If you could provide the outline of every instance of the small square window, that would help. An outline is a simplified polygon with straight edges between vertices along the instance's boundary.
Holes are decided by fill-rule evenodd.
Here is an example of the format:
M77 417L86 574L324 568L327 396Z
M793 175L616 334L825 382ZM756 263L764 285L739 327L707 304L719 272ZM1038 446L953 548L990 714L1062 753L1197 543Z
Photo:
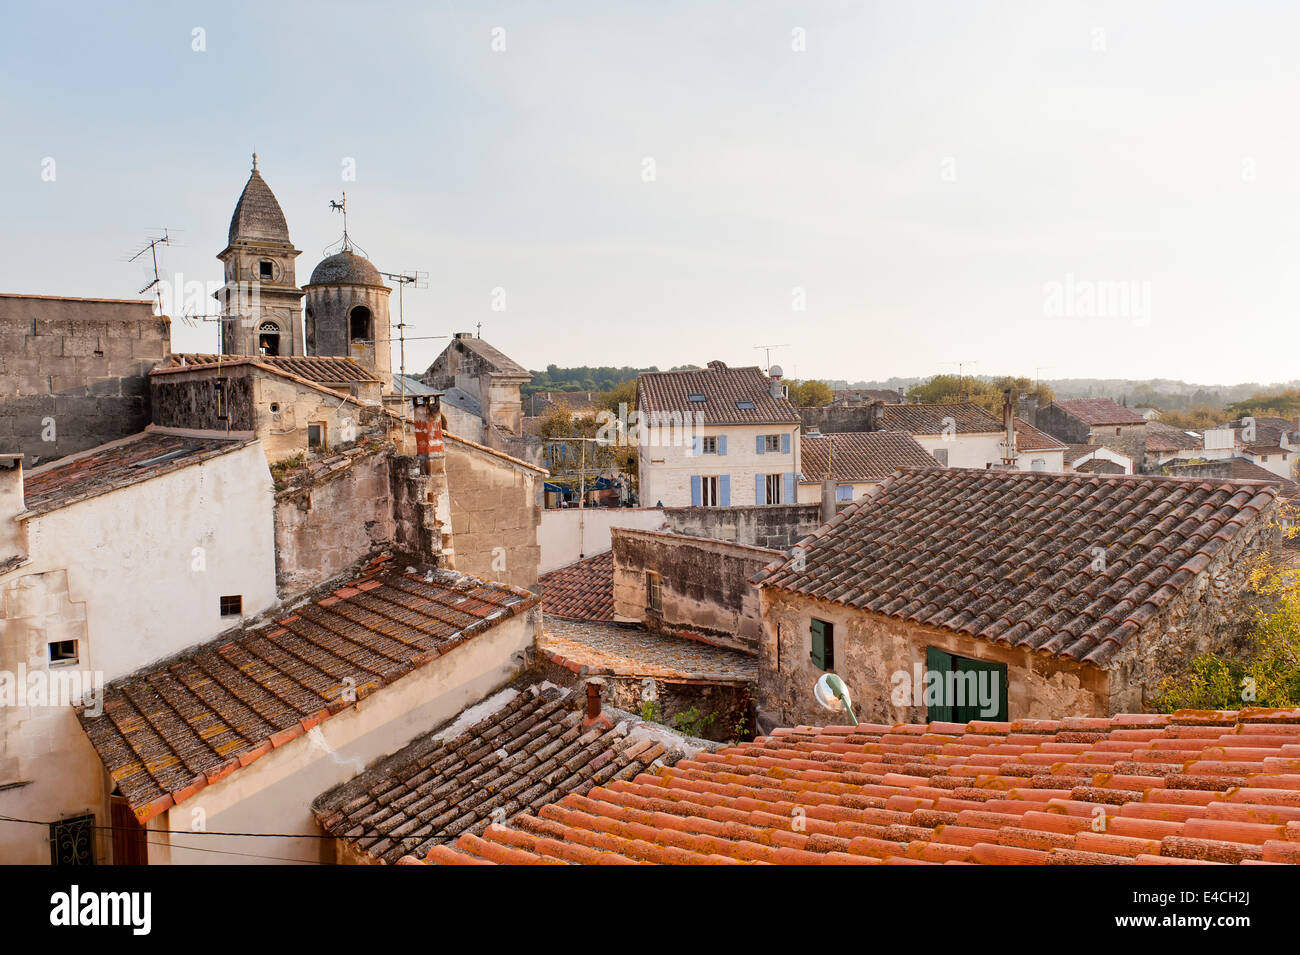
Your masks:
M242 595L224 595L219 598L220 604L220 614L224 617L242 615Z
M48 643L49 663L54 664L65 664L78 662L79 657L77 639L65 640Z
M716 437L702 437L702 453L707 454L716 454L718 450Z
M326 425L322 422L308 423L308 441L309 449L316 450L326 448Z
M265 260L260 262L259 267L259 272L260 278L268 280L273 277L273 266L271 262Z
M764 435L764 447L766 452L780 452L781 448L781 435Z

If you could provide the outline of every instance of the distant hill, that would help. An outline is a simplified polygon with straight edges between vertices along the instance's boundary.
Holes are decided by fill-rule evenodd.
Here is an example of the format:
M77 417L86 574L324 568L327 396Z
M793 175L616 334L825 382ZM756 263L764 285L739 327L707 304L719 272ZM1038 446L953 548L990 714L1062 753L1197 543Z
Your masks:
M630 379L635 379L640 373L660 371L655 365L645 368L603 366L597 367L588 366L562 367L552 364L543 371L530 370L534 380L521 388L521 395L526 397L539 392L605 392ZM697 369L698 365L682 365L667 369L671 371Z
M1108 379L1073 378L1069 379L1042 379L1060 398L1105 397L1131 407L1154 407L1164 410L1184 409L1204 405L1220 407L1260 394L1274 394L1297 387L1300 382L1269 383L1249 382L1226 385L1222 384L1207 385L1168 379ZM933 376L917 376L868 381L828 381L832 388L908 388ZM991 381L991 376L979 375L974 377L982 381Z

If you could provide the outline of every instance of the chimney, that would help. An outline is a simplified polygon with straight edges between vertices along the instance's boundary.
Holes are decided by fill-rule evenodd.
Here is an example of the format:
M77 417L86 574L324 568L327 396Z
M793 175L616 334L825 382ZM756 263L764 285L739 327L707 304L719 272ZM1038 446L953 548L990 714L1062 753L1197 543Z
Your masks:
M837 504L835 499L836 491L836 485L833 473L833 437L828 437L828 456L826 473L821 486L820 518L823 524L833 520L836 515Z
M612 722L609 717L603 714L601 695L605 681L597 676L587 679L585 688L586 702L586 708L585 717L582 724L585 729L598 724L606 728L612 728Z
M777 365L771 365L769 371L769 394L774 399L781 399L786 397L785 387L782 382L783 374L783 369Z
M1015 416L1012 398L1012 392L1010 388L1004 390L1003 415L1004 441L1004 454L1002 460L1004 467L1008 469L1014 469L1016 461L1016 435L1014 427Z
M1017 414L1028 423L1037 427L1037 421L1038 399L1036 394L1021 396L1018 403L1018 409Z
M475 336L470 332L457 332L454 336L457 340L471 339Z

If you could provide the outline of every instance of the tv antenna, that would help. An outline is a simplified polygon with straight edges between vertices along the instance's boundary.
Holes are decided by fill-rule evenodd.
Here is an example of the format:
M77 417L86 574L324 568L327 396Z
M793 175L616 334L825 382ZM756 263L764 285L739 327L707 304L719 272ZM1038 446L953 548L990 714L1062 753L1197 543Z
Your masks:
M765 361L764 372L768 373L771 367L770 354L772 350L784 347L789 347L788 343L770 344L754 346L756 350L765 350Z
M399 344L399 393L401 398L403 418L405 414L405 385L406 379L404 349L406 338L404 330L407 325L404 320L404 289L408 284L417 289L428 289L428 271L411 270L398 273L380 272L380 274L397 284L399 293L399 321L393 326L398 330ZM444 338L447 336L421 336L421 338ZM346 241L346 225L345 227L345 243Z
M959 399L964 394L963 387L964 381L963 374L963 370L965 366L978 364L978 360L962 360L960 361L946 362L947 365L957 365L958 369L958 393Z
M170 240L168 230L164 228L162 237L149 239L146 245L127 261L133 262L147 252L151 253L154 279L140 290L138 294L143 294L152 289L157 289L155 296L159 313L163 313L160 282L156 249L158 245L169 244Z
M341 242L336 251L334 245L328 246L323 250L323 254L328 255L338 252L349 252L358 251L362 256L369 257L365 250L353 244L349 235L347 224L346 192L342 191L340 200L329 200L329 209L341 213L343 217L343 234Z

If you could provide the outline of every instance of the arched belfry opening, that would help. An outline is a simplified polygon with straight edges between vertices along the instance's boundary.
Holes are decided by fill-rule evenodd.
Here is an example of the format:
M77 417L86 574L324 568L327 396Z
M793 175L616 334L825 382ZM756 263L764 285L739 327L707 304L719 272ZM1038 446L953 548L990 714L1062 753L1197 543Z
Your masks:
M369 308L360 304L351 310L349 318L349 338L351 342L360 342L369 343L374 341L372 313Z
M265 321L260 324L258 332L258 353L268 356L280 356L280 340L281 332L279 327L275 322Z

